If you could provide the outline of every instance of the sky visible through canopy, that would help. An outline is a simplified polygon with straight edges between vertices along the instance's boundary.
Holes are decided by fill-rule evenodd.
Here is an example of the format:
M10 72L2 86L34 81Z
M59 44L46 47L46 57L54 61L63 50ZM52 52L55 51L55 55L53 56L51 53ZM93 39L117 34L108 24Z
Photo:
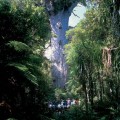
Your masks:
M77 16L74 15L73 13L71 15L69 19L69 26L75 27L80 22L80 20L84 18L84 15L86 11L86 8L83 6L79 4L74 8L73 11ZM79 16L78 18L77 16ZM80 18L79 18L80 17Z

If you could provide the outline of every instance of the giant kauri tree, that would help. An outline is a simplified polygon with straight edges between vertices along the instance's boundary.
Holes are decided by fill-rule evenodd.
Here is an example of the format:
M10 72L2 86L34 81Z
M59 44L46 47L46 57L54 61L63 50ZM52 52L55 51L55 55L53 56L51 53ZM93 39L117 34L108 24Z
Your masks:
M81 4L86 5L86 4L85 0L45 0L45 5L47 12L48 12L51 26L51 30L52 34L50 46L48 50L47 49L46 54L49 54L51 50L51 54L47 56L52 62L51 70L52 74L53 83L55 87L65 88L65 84L67 80L67 66L65 58L64 49L64 45L68 43L68 39L67 41L65 34L68 29L69 25L68 27L69 18L72 12L73 12L73 8L80 2Z

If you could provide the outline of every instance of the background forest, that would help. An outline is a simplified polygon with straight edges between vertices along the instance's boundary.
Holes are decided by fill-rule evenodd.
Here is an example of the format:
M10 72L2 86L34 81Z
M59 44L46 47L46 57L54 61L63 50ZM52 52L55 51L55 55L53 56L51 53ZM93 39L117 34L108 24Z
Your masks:
M11 1L7 0L0 0L0 120L12 119L23 120L48 120L52 119L59 120L119 120L120 118L120 57L120 46L119 42L120 38L120 4L119 0L93 0L87 3L84 1L82 1L83 5L88 6L88 10L85 14L85 18L74 28L67 31L66 36L69 42L65 47L66 60L68 65L68 81L65 90L61 89L55 89L52 84L51 69L51 62L44 57L45 45L49 42L51 35L51 31L49 19L49 15L42 1L22 0L24 1L14 0ZM80 105L72 107L63 113L56 117L52 111L50 114L47 104L49 100L55 99L55 97L64 99L68 97L75 98L80 100ZM75 1L73 0L70 1L66 0L61 1L57 0L58 1L53 0L54 6L54 12L57 14L61 9L68 10L67 8Z
M85 14L85 18L78 24L76 28L72 29L67 32L67 36L69 40L69 44L66 45L67 62L69 66L69 78L67 91L72 91L67 93L71 96L75 96L80 99L81 103L80 108L74 108L79 111L79 113L70 111L70 116L66 119L77 120L82 119L89 120L97 119L104 120L116 120L120 119L120 83L120 63L119 65L120 57L120 46L119 42L120 38L120 4L117 0L113 2L114 1L109 1L103 0L99 1L95 1L90 7ZM72 119L71 117L72 114Z

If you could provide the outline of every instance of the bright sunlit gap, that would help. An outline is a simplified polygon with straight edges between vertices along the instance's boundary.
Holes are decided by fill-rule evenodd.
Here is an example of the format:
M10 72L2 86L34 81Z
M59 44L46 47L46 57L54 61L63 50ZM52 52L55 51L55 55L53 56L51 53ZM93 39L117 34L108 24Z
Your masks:
M73 12L69 18L69 26L74 27L78 24L80 20L84 18L84 15L86 11L86 8L80 4L78 4L73 10ZM73 15L73 13L74 13L74 14Z

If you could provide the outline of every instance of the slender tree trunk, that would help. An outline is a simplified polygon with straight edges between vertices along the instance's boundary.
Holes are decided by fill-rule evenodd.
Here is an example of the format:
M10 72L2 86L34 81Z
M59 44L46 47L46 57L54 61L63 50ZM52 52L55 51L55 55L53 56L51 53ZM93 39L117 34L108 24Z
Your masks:
M103 98L102 100L103 96L102 98L103 94L103 90L102 86L103 88L102 84L103 86L102 81L100 75L99 69L98 71L98 78L100 86L100 99L102 103Z
M119 12L120 8L120 1L118 0L114 0L113 5L113 9L112 20L112 24L115 36L116 38L116 36L120 38L120 22L119 24L120 20L120 16L119 18L120 14Z
M93 82L91 74L90 76L90 99L91 107L93 107Z
M85 104L86 110L86 114L88 114L88 95L87 91L86 84L83 85L85 96Z
M90 93L89 91L90 96L89 94L90 98L90 102L92 108L93 106L93 93L94 95L93 90L93 84L92 71L93 68L91 63L90 62L89 60L88 66L89 76L88 74L89 83Z

